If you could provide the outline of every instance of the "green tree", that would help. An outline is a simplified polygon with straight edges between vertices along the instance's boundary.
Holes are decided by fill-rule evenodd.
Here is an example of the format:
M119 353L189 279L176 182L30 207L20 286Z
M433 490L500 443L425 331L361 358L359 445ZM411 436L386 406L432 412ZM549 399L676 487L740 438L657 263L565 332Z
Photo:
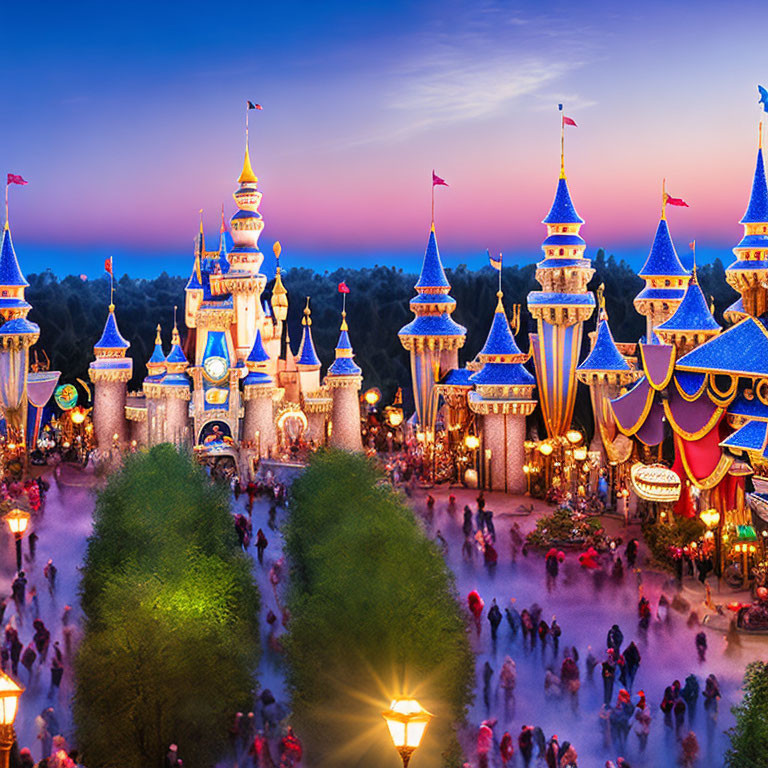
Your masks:
M240 551L233 528L227 488L213 484L191 458L167 444L130 456L99 494L81 582L81 600L86 619L84 637L76 657L74 711L77 736L88 764L99 768L144 768L161 765L169 743L176 742L187 766L209 766L221 757L227 741L227 727L235 711L249 708L259 649L258 592L252 578L249 558Z
M765 765L768 752L768 662L756 661L747 665L743 684L744 694L741 703L733 707L732 711L736 718L736 724L726 732L730 741L730 747L726 753L725 768L753 768L759 765Z
M396 694L413 695L436 716L426 735L423 750L443 754L447 764L461 763L454 725L463 721L472 697L474 662L452 577L438 549L424 535L403 499L382 481L381 473L363 457L332 451L315 454L309 467L293 485L291 512L286 531L286 545L291 569L290 620L287 648L288 677L297 732L305 740L308 761L314 765L348 765L391 766L395 758L381 714Z

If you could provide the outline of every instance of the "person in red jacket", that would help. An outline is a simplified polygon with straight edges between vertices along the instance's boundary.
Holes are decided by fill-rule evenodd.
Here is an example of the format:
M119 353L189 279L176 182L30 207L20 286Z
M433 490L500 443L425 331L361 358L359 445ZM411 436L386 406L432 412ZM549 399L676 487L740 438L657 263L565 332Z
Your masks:
M478 636L481 633L481 619L484 606L484 602L476 590L472 590L468 595L467 600L469 609L473 616Z
M503 766L506 767L514 754L514 747L513 740L509 732L506 730L502 737L499 748Z
M292 728L289 725L286 735L281 739L280 746L281 757L280 764L283 768L290 768L300 762L302 757L302 750L301 743L295 735Z

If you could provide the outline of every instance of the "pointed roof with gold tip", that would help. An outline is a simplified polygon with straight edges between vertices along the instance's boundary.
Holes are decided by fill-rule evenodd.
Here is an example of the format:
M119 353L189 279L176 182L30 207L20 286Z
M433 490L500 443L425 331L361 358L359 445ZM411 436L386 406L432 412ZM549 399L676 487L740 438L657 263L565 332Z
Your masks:
M306 304L302 321L303 330L301 343L296 361L297 366L308 368L320 368L321 364L316 352L311 332L311 322L310 297L307 297Z
M252 168L249 153L249 148L247 142L246 143L244 161L241 173L238 179L238 183L243 184L247 184L249 185L258 183L258 178L255 174Z
M332 377L345 376L360 376L363 370L354 362L353 358L354 354L348 332L348 326L346 320L346 310L342 312L342 319L339 338L335 350L335 359L328 368L327 375Z
M160 380L166 369L166 358L163 351L161 333L161 327L158 323L156 331L156 337L154 349L152 354L146 365L148 373L144 381L147 382L155 382Z

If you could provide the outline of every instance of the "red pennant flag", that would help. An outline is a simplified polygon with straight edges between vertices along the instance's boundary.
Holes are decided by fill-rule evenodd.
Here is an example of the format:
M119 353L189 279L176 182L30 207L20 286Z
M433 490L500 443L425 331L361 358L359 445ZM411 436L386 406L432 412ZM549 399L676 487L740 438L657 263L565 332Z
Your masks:
M566 116L563 116L563 121L564 125L568 125L576 127L578 127L576 122L571 118Z
M263 110L263 107L259 104L255 103L251 101L247 101L247 107L250 111L250 109Z
M684 207L690 207L683 199L671 197L669 194L666 194L666 200L665 200L668 205Z
M112 257L110 257L106 259L105 258L104 267L105 270L108 274L113 275L113 266Z
M449 186L445 180L440 177L436 175L436 174L433 168L432 175L432 186L440 185Z
M7 185L13 184L24 185L29 183L25 180L24 180L22 176L13 174L8 172L7 177Z
M338 284L338 292L343 294L347 294L350 293L350 288L346 285L345 281L343 281Z

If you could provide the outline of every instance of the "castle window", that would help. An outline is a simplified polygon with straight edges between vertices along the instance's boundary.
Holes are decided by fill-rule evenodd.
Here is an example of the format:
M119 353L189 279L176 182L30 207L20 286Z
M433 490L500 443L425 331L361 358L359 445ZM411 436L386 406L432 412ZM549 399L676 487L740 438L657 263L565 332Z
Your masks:
M668 287L671 285L671 281L669 280L665 280L665 286Z
M7 290L3 290L2 292L2 296L5 297L9 296L8 295L8 291Z
M562 248L560 249L559 250L559 255L562 256L564 255L564 249Z

